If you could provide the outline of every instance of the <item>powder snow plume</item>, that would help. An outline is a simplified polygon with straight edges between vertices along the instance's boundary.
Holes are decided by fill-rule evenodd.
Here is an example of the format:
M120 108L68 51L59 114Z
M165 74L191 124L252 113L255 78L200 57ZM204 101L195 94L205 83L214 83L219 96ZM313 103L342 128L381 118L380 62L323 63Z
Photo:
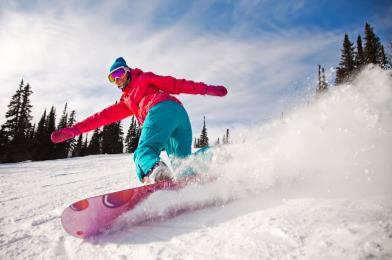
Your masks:
M179 208L195 209L210 205L222 205L232 200L256 196L262 196L273 193L277 196L294 198L309 197L349 197L354 198L376 196L392 197L390 186L392 182L392 162L391 158L392 142L392 83L391 72L369 66L361 72L352 83L333 87L328 93L294 109L283 118L256 127L237 129L232 135L233 144L213 149L213 161L205 175L218 177L215 181L202 185L193 185L178 192L158 192L133 211L120 218L118 228L136 221L146 215L150 218L166 218ZM188 160L189 165L197 166L203 164L198 159Z
M245 130L232 140L240 140L228 149L234 159L223 166L223 175L227 175L227 181L236 183L254 192L286 185L296 185L302 189L313 190L314 195L329 194L337 196L342 195L360 195L364 196L374 194L391 196L390 185L392 181L392 81L391 72L382 70L377 67L367 67L351 84L341 85L336 87L325 95L306 104L294 110L284 118L260 127Z

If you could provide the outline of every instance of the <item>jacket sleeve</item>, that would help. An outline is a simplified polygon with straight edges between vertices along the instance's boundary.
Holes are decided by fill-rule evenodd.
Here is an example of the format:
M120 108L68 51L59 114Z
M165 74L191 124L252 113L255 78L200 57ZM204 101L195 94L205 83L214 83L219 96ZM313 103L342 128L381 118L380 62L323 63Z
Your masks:
M187 94L198 94L205 95L207 88L207 84L200 82L196 82L188 80L182 79L177 79L173 77L169 76L159 76L152 73L145 73L149 84L151 84L160 89L171 94L178 94L182 93Z
M133 114L131 110L126 106L124 102L120 101L120 102L111 106L97 113L74 125L81 133L85 133L105 125L113 123L123 119Z

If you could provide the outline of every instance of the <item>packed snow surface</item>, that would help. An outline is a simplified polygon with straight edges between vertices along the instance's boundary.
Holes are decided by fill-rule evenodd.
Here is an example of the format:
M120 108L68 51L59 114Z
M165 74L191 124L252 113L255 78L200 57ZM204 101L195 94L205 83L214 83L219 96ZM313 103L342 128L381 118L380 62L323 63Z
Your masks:
M336 87L325 95L296 108L282 118L259 126L238 128L231 131L233 143L213 150L213 162L201 174L216 177L214 181L201 185L192 185L179 191L158 191L132 211L121 216L106 234L85 240L71 237L61 228L60 215L66 206L79 199L141 185L136 180L131 155L103 155L42 162L28 162L0 165L0 259L392 259L392 78L390 73L370 66L351 84ZM203 163L191 158L187 163L197 167ZM147 216L151 221L135 221Z

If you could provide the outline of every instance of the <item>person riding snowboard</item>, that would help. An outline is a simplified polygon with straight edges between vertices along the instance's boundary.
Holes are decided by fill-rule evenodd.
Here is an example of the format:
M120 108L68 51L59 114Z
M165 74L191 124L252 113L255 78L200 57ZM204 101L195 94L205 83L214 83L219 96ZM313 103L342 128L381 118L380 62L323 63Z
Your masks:
M192 138L192 130L188 115L182 104L173 94L194 94L217 96L225 96L228 92L224 86L215 86L183 79L179 79L169 76L158 76L151 72L144 72L137 68L130 68L122 57L118 57L110 68L108 78L111 83L115 83L122 92L122 95L119 102L75 124L71 127L63 128L53 132L51 138L52 142L59 143L75 137L81 134L118 121L130 116L134 115L142 128L138 146L133 157L136 167L136 173L139 180L144 183L150 183L173 178L168 166L160 158L160 152L166 150L169 157L183 158L191 154Z

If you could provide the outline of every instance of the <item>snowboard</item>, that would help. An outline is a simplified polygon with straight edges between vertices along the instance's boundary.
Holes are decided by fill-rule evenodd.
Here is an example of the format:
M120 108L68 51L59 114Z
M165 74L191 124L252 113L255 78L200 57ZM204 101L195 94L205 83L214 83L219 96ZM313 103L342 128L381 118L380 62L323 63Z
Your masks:
M167 180L148 185L128 189L97 196L78 201L65 208L61 216L61 222L65 231L71 235L78 238L86 238L97 235L107 230L120 215L134 208L139 203L147 198L153 193L160 190L178 190L193 182L199 182L197 176L192 176L179 180Z
M122 214L132 209L142 201L149 197L153 193L160 190L178 190L191 183L196 183L200 184L213 181L214 177L203 177L192 170L187 174L185 170L179 180L166 180L147 185L110 193L89 198L78 201L65 208L61 216L61 222L65 231L71 235L80 238L87 238L101 233L110 227L117 218ZM210 147L205 147L198 150L191 155L194 157L199 157L208 164L211 160L212 156Z

